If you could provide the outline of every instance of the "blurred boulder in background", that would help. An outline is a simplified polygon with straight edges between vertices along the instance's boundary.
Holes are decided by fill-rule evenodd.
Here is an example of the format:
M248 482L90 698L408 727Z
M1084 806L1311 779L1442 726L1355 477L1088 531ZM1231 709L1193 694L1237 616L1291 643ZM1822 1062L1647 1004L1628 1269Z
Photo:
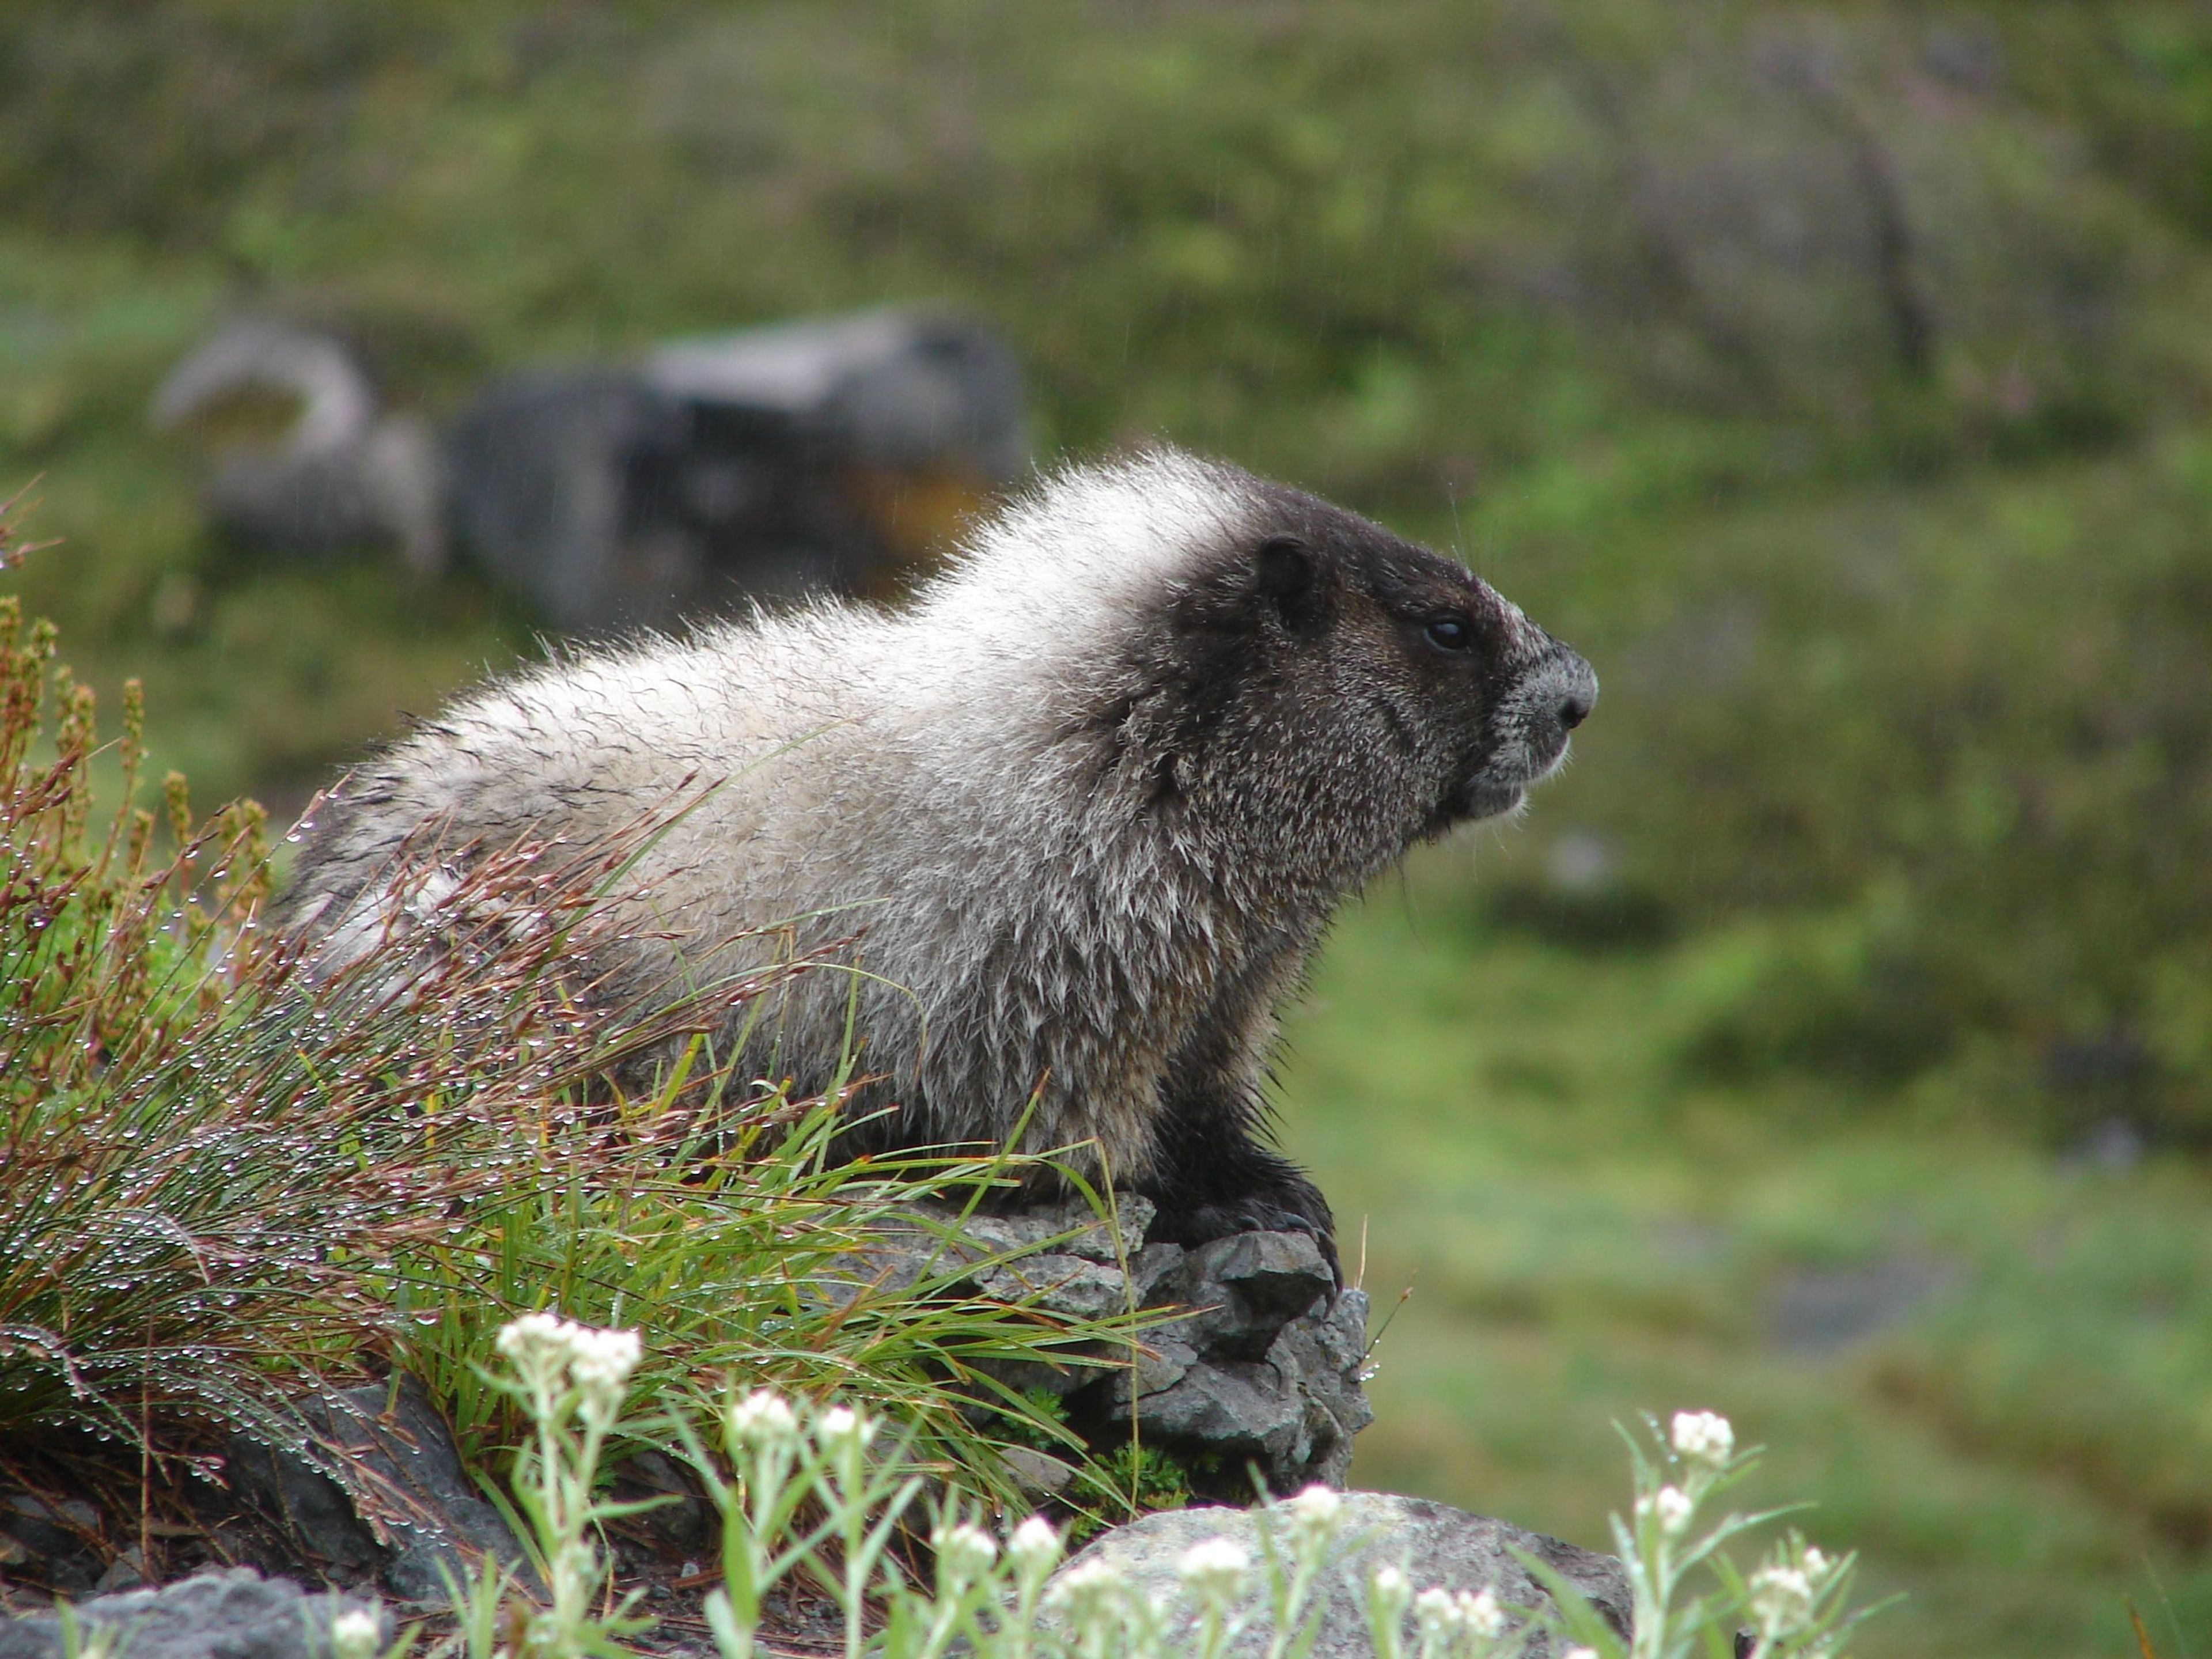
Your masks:
M1017 480L1028 465L1021 371L1007 345L982 325L940 315L885 311L670 343L632 366L530 368L494 381L436 437L419 419L381 413L367 374L338 339L276 323L230 325L178 366L156 394L156 424L204 428L219 449L203 501L224 532L266 550L318 557L384 545L424 574L443 568L449 536L559 628L574 633L667 623L684 615L817 590L885 596L933 559L991 491ZM254 416L275 441L240 443L240 428Z
M167 431L196 428L217 451L218 458L202 493L206 511L228 533L256 548L321 558L372 544L393 544L411 569L434 574L447 558L441 471L436 440L426 423L414 416L382 413L374 387L350 350L336 338L280 322L244 320L224 328L180 363L160 386L152 410L156 427Z

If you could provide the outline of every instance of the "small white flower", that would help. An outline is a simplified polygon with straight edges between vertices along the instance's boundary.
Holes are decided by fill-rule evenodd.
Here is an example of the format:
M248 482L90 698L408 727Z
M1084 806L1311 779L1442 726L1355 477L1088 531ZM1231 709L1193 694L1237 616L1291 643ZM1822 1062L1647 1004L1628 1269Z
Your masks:
M1058 1578L1046 1594L1047 1603L1064 1614L1079 1629L1093 1627L1119 1613L1127 1588L1122 1572L1103 1559L1096 1559L1078 1563Z
M1410 1579L1401 1566L1385 1565L1376 1569L1370 1579L1370 1592L1373 1601L1385 1620L1394 1624L1401 1617L1411 1601L1413 1593Z
M1750 1583L1750 1607L1762 1632L1770 1637L1788 1636L1805 1627L1812 1619L1814 1589L1805 1571L1799 1568L1771 1564L1755 1571Z
M788 1444L798 1434L798 1418L789 1403L775 1390L763 1389L751 1393L729 1411L729 1427L732 1437L742 1444L753 1448L771 1448Z
M1414 1599L1413 1608L1417 1626L1425 1643L1442 1642L1449 1638L1458 1629L1461 1615L1453 1595L1442 1588L1432 1587L1421 1591Z
M977 1580L988 1572L997 1559L999 1547L994 1539L975 1525L963 1523L933 1535L940 1591L943 1595L957 1599Z
M1018 1575L1029 1581L1041 1580L1060 1559L1062 1543L1054 1528L1042 1516L1032 1515L1017 1527L1007 1544L1007 1553Z
M1692 1499L1678 1487L1669 1485L1661 1487L1652 1498L1650 1506L1662 1533L1668 1536L1678 1536L1688 1527L1695 1507Z
M523 1316L504 1325L496 1340L497 1350L513 1364L526 1384L533 1388L556 1388L569 1352L568 1332L574 1328L568 1322L548 1313L538 1312Z
M1815 1547L1807 1545L1800 1559L1800 1567L1810 1580L1817 1581L1827 1576L1832 1565L1821 1551Z
M509 1359L531 1389L555 1389L571 1383L585 1395L586 1404L600 1416L611 1416L641 1355L641 1346L636 1332L592 1328L543 1311L522 1316L503 1327L495 1342L499 1352Z
M817 1437L824 1450L833 1453L849 1453L865 1449L876 1431L876 1425L850 1408L840 1406L832 1407L822 1414L817 1424Z
M1477 1594L1461 1592L1455 1599L1455 1607L1462 1624L1469 1632L1480 1637L1493 1640L1503 1634L1505 1627L1505 1614L1493 1591L1486 1588Z
M1305 1540L1325 1540L1334 1535L1342 1521L1343 1502L1340 1494L1326 1486L1316 1484L1309 1486L1282 1505L1289 1516L1294 1535Z
M356 1607L340 1613L331 1621L330 1636L334 1659L374 1659L381 1649L380 1623L374 1613Z
M1711 1412L1678 1412L1671 1421L1671 1441L1675 1452L1692 1462L1717 1468L1728 1462L1733 1453L1735 1441L1733 1427L1726 1418Z
M619 1395L625 1389L641 1357L641 1340L635 1330L599 1329L574 1326L570 1339L569 1370L577 1385L586 1391Z
M1204 1607L1224 1611L1243 1593L1249 1570L1249 1559L1244 1548L1230 1539L1216 1536L1194 1544L1181 1558L1177 1569L1179 1579L1190 1595Z

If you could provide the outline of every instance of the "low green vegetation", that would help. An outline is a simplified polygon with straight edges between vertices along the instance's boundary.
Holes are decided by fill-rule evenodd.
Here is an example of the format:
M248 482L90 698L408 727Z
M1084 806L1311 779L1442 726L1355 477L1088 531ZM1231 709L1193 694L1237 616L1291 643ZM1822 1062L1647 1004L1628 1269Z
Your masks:
M164 784L173 850L156 854L154 817L136 805L142 714L135 684L127 694L115 798L94 811L95 700L52 660L56 634L0 597L0 1467L17 1473L124 1444L167 1478L228 1430L297 1443L287 1402L306 1388L403 1366L426 1380L477 1459L501 1462L525 1426L482 1380L501 1325L545 1306L651 1331L656 1353L633 1381L641 1401L672 1407L702 1376L726 1373L868 1404L909 1425L918 1455L967 1490L1005 1500L1013 1485L991 1449L1015 1431L1085 1461L1081 1439L992 1369L1015 1362L1090 1362L1126 1349L1135 1319L1069 1320L962 1289L973 1268L953 1253L897 1283L870 1263L894 1224L912 1238L917 1194L969 1204L1020 1171L1006 1158L842 1161L834 1156L835 1101L793 1101L716 1066L705 1035L799 965L589 1013L578 1005L579 968L604 934L594 902L619 881L645 828L590 848L521 848L494 859L406 927L340 973L310 975L253 924L268 882L258 809L246 803L196 826L180 776ZM658 1088L628 1095L613 1080L626 1060L679 1049L684 1056ZM1107 1468L1089 1468L1082 1501L1124 1514L1140 1495Z
M1601 1547L1618 1451L1607 1422L1683 1403L1709 1406L1774 1449L1753 1500L1813 1499L1807 1529L1859 1549L1868 1593L1910 1598L1866 1633L1862 1650L1880 1655L2136 1656L2122 1596L2143 1607L2162 1654L2195 1646L2212 1623L2212 1571L2205 1559L2212 1458L2203 1403L2212 1366L2212 1176L2183 1153L2054 1156L2019 1127L2014 1083L1966 1065L1897 1089L1802 1074L1719 1080L1693 1058L1699 1036L1789 942L1789 929L1757 921L1654 945L1569 944L1499 921L1466 884L1464 861L1481 846L1443 848L1346 919L1289 1034L1288 1144L1321 1173L1386 1329L1370 1387L1378 1420L1360 1441L1355 1482L1437 1497Z
M1259 1508L1254 1521L1259 1554L1222 1534L1193 1543L1176 1560L1175 1590L1154 1595L1111 1559L1087 1558L1055 1577L1066 1540L1041 1516L998 1528L953 1494L925 1506L927 1480L912 1433L896 1437L866 1412L727 1386L703 1403L726 1454L718 1459L686 1433L685 1450L720 1511L720 1582L703 1608L719 1659L749 1659L779 1650L762 1638L765 1603L779 1587L812 1582L836 1606L842 1630L830 1649L847 1659L930 1659L969 1651L990 1659L1210 1659L1254 1648L1280 1659L1310 1652L1340 1575L1361 1595L1376 1659L1523 1659L1536 1642L1565 1659L1689 1659L1735 1652L1738 1632L1751 1631L1748 1659L1835 1659L1867 1613L1850 1607L1855 1560L1824 1553L1796 1532L1769 1540L1765 1559L1746 1573L1729 1548L1773 1524L1775 1514L1711 1513L1715 1500L1754 1472L1759 1454L1738 1449L1725 1418L1688 1412L1629 1440L1634 1491L1627 1516L1613 1517L1614 1547L1627 1572L1633 1632L1626 1638L1558 1571L1530 1558L1521 1562L1552 1603L1518 1607L1496 1592L1416 1584L1384 1541L1358 1535L1338 1493L1321 1486ZM618 1599L600 1545L605 1525L645 1507L602 1498L596 1485L605 1449L624 1425L626 1387L643 1352L635 1331L591 1328L539 1314L507 1323L496 1342L505 1364L487 1380L520 1408L530 1430L512 1485L544 1595L526 1596L501 1563L484 1561L453 1595L461 1659L620 1657L653 1624L637 1590ZM376 1621L359 1612L333 1622L337 1659L376 1659ZM921 1535L927 1518L931 1584L900 1547ZM1354 1578L1355 1555L1379 1543L1381 1560ZM410 1650L416 1632L404 1632L392 1654Z

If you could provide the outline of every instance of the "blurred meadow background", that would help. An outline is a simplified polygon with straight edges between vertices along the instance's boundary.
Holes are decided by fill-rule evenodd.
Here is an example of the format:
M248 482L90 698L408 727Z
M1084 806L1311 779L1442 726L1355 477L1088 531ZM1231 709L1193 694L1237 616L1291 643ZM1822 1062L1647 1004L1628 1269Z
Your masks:
M3 577L101 692L145 678L154 764L187 770L202 803L252 791L283 809L463 680L532 652L538 618L465 568L428 584L375 557L315 565L241 554L207 530L193 495L204 458L149 430L147 402L166 370L227 317L277 314L340 332L398 406L437 416L499 369L631 356L665 338L891 301L951 303L1002 328L1030 375L1041 459L1161 434L1293 479L1460 554L1596 664L1607 688L1572 767L1523 820L1427 851L1346 916L1287 1031L1285 1137L1329 1191L1380 1312L1392 1310L1356 1476L1599 1545L1621 1486L1612 1419L1706 1406L1774 1448L1762 1495L1815 1497L1814 1537L1864 1552L1869 1589L1910 1593L1864 1637L1867 1655L2132 1655L2131 1595L2164 1654L2212 1653L2212 45L2203 3L1415 0L1378 5L1135 0L526 5L495 0L14 0L0 11L0 495L39 477L33 533L65 540Z

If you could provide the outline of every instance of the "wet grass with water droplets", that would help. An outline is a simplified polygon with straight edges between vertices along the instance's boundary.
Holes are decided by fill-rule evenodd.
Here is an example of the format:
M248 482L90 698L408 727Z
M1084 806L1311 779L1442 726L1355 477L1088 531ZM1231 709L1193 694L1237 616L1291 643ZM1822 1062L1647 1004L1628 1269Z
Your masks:
M122 793L95 829L90 778L98 745L91 695L53 664L54 633L0 599L0 1449L106 1441L153 1462L189 1457L229 1429L295 1438L284 1403L307 1388L410 1367L449 1405L469 1450L492 1456L521 1428L479 1376L501 1324L536 1307L645 1330L654 1357L637 1386L677 1403L702 1371L865 1401L913 1424L940 1468L987 1488L1004 1480L973 1408L979 1395L1019 1416L1036 1412L977 1369L988 1360L1094 1358L1128 1341L1129 1319L1080 1322L975 1297L953 1265L900 1286L871 1277L867 1249L924 1189L971 1197L1018 1173L1008 1158L950 1156L845 1164L836 1154L838 1099L795 1101L717 1064L708 1036L811 960L605 1006L590 969L610 908L599 904L659 823L645 820L596 845L531 844L465 857L459 883L344 971L313 973L256 925L267 884L260 811L246 802L198 823L174 775L162 789L167 838L137 802L141 709L134 690L115 745ZM659 1087L624 1091L644 1057L661 1059Z

